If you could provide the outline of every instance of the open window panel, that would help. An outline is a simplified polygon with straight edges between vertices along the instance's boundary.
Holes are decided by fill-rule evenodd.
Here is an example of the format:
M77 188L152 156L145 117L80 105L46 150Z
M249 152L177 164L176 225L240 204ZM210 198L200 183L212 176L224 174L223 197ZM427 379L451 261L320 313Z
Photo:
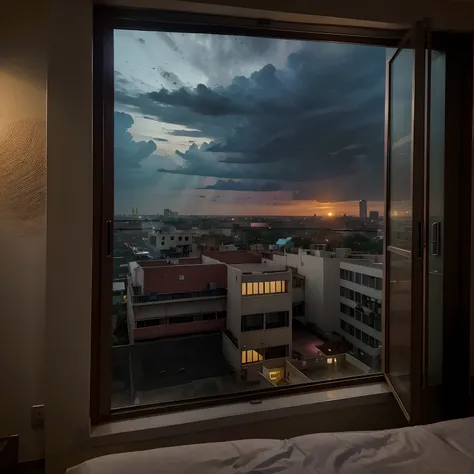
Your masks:
M408 421L413 425L438 418L432 408L439 406L443 365L443 242L442 238L445 202L444 189L446 63L445 53L431 49L431 35L428 21L419 21L407 34L399 46L387 60L386 127L386 179L384 265L385 352L384 373Z

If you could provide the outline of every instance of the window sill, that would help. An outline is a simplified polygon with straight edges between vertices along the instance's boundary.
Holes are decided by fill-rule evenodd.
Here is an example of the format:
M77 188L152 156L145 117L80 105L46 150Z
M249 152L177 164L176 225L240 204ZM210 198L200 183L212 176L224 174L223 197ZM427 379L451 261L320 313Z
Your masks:
M318 412L328 410L336 410L341 408L358 407L381 402L392 396L387 384L378 382L359 386L274 398L263 399L260 403L255 404L244 402L186 411L104 423L91 428L91 444L96 447L134 443L172 437L209 430L234 426Z

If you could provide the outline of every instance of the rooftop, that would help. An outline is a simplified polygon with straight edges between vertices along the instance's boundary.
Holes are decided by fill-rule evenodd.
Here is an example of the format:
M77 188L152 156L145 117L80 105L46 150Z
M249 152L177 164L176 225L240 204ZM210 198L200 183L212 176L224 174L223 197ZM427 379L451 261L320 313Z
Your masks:
M217 251L205 252L202 254L206 257L211 258L223 263L234 265L234 264L257 263L261 263L261 257L257 254L245 251L232 250L228 251Z
M368 267L376 269L383 270L383 263L377 263L371 260L366 259L348 258L349 259L345 259L341 260L341 263L348 263L352 265L354 265Z
M284 272L288 271L286 266L282 265L265 263L246 263L242 264L235 264L229 265L239 270L243 273L269 273Z

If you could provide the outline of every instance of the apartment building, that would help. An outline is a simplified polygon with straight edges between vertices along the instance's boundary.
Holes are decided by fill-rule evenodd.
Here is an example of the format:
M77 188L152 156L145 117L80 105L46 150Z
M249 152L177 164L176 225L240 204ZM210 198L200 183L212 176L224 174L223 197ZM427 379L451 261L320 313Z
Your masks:
M351 259L340 261L340 317L339 326L336 330L352 347L352 355L374 370L380 370L380 362L382 339L382 291L383 265L381 261L381 256L375 256L371 259L357 260Z
M158 231L149 234L148 242L152 249L164 257L185 257L197 255L197 246L195 243L196 234L193 232L168 232Z
M335 253L325 250L298 249L297 252L275 252L271 255L271 259L264 259L264 261L287 266L291 268L295 277L304 277L304 282L294 282L294 308L304 306L304 321L318 329L323 334L329 338L339 325L339 276L340 262L350 254L350 249L337 249ZM299 289L297 285L303 286L303 290Z
M130 343L146 340L182 335L219 331L225 328L225 322L227 306L227 269L225 264L202 264L200 258L185 258L168 262L162 260L130 262L127 289L127 317Z
M287 379L287 359L292 355L292 318L291 271L284 266L265 263L236 263L227 265L227 276L228 288L226 329L223 335L223 352L227 360L242 381L255 382L263 377L275 383L281 382Z

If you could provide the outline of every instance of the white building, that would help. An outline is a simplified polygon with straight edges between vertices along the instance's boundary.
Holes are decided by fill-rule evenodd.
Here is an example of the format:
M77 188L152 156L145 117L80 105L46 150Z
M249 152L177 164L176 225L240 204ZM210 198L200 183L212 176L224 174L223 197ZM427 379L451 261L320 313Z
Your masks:
M382 289L383 265L380 261L382 256L375 256L371 259L358 260L348 259L340 262L340 318L339 327L335 330L352 345L352 355L374 370L380 370L380 360L382 340Z
M337 249L336 253L323 250L316 250L298 249L298 253L273 253L273 260L266 261L289 266L298 274L305 277L304 288L304 315L305 322L314 325L323 333L329 336L339 327L339 309L340 305L339 286L340 262L350 254L350 249Z
M154 232L149 235L149 244L155 251L161 253L164 257L171 256L194 256L197 251L197 247L194 241L195 239L195 232Z

